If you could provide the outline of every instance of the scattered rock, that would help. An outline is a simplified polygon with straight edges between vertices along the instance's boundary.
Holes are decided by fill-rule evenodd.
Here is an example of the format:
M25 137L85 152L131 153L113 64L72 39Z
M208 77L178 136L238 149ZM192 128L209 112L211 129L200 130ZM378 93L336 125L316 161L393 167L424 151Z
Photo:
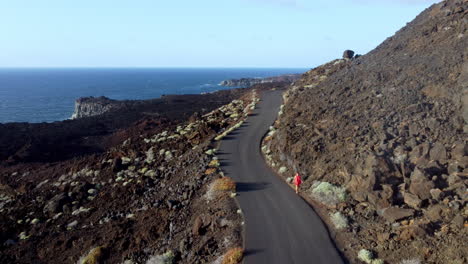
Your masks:
M431 195L433 200L440 201L442 197L443 199L443 193L440 189L436 188L437 189L431 189L430 192Z
M77 226L78 222L79 221L75 220L73 221L67 225L67 229L72 229Z
M421 238L427 235L426 231L422 228L418 226L409 226L404 228L399 237L402 240L412 240L417 238Z
M199 217L198 215L193 223L192 228L192 235L196 236L200 235L200 232L203 226L203 220L201 216L199 214Z
M405 192L403 195L404 199L404 202L410 206L416 209L420 208L422 202L423 201L419 199L418 196L410 193Z
M430 156L431 160L434 160L439 161L445 163L447 158L447 155L446 150L444 145L438 142L434 144L430 151Z
M391 207L383 210L382 215L386 220L390 222L394 222L401 219L412 216L414 214L414 210L412 209L407 209L396 207Z
M67 199L67 197L65 193L60 193L55 196L44 206L43 211L46 215L47 213L51 214L54 214L59 213L62 209L63 206Z
M431 198L430 190L434 188L435 187L434 183L430 180L428 175L426 174L421 170L416 168L411 175L410 180L411 178L411 183L409 189L411 193L416 195L421 199L423 200Z
M453 226L457 228L458 229L462 229L464 226L465 219L462 215L458 214L460 215L455 216L452 221Z

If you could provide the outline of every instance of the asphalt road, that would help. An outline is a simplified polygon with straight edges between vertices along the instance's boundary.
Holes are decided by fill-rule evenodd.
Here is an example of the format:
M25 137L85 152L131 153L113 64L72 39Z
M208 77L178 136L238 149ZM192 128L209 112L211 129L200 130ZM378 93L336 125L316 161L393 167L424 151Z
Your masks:
M260 150L260 141L276 118L282 100L280 91L270 91L261 94L261 100L253 113L241 127L223 139L217 155L221 162L222 169L226 175L232 177L237 183L238 200L245 218L245 251L244 264L257 264L322 263L333 264L343 262L328 233L322 221L309 205L303 200L285 183L267 167Z

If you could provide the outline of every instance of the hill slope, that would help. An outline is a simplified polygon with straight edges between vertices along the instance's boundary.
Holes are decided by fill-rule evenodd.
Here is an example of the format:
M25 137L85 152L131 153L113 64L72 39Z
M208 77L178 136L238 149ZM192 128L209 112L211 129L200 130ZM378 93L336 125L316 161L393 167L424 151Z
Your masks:
M273 140L265 143L264 150L271 165L279 169L283 176L291 176L295 169L305 177L304 195L322 209L326 219L329 213L335 216L327 220L346 219L349 224L332 226L344 252L352 262L357 262L357 252L361 249L369 249L391 264L404 259L418 259L431 263L466 263L467 222L468 148L467 144L468 120L468 1L450 0L433 5L370 53L351 60L337 60L312 70L295 83L284 96L285 104L278 121L275 125ZM348 195L343 199L323 199L343 189ZM333 185L319 184L327 181Z

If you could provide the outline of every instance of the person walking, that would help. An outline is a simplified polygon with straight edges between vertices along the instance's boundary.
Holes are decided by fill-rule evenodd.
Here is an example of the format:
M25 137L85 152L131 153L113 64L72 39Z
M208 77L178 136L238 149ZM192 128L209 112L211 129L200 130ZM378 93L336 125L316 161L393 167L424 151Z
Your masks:
M295 186L296 195L297 193L298 195L300 185L302 184L302 180L301 177L297 171L294 177L293 182Z

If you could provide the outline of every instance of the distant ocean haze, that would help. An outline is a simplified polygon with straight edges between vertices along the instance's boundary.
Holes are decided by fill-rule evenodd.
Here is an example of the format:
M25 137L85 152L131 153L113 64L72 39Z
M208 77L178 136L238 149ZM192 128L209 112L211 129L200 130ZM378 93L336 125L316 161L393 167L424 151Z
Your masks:
M70 118L73 112L75 100L80 97L91 96L105 96L112 99L127 100L159 98L162 94L197 94L230 88L217 85L223 80L230 79L277 76L282 74L301 73L308 69L295 69L289 68L285 69L243 68L229 69L225 68L201 69L166 68L142 69L135 68L129 69L18 69L0 69L0 123L15 122L50 122L64 120Z

